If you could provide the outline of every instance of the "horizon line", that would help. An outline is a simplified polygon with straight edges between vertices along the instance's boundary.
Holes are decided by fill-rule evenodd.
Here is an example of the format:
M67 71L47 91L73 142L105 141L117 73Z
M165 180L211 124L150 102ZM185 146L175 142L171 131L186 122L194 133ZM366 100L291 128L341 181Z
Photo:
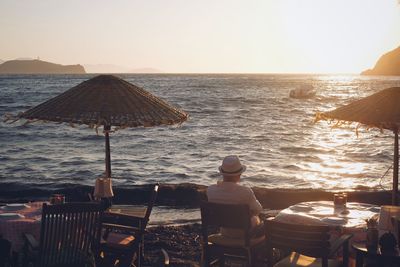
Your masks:
M101 74L108 75L119 75L117 74L126 75L133 74L154 75L348 75L371 76L389 76L387 75L363 75L360 73L351 73L319 72L321 73L315 72L87 72L85 73L0 73L0 75L83 75L94 74L103 75ZM394 75L390 75L391 77Z

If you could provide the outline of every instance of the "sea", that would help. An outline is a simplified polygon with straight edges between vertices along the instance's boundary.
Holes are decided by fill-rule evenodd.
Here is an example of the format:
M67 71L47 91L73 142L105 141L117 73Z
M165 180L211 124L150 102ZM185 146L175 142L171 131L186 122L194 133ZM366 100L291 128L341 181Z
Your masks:
M122 78L146 90L188 113L190 119L180 125L148 128L127 128L111 133L111 150L112 174L114 186L144 185L157 182L170 184L191 183L203 185L215 184L219 178L218 168L226 155L238 155L247 168L242 177L242 183L251 186L285 189L322 189L328 191L347 191L368 189L391 190L394 133L388 131L360 128L356 134L357 123L334 128L336 122L314 121L317 113L331 110L389 87L400 86L400 77L345 75L261 74L116 74ZM0 183L47 185L52 184L71 184L93 185L96 178L102 176L104 171L104 135L84 125L55 124L51 122L3 121L8 114L16 115L49 99L97 75L95 74L79 75L0 75ZM289 97L289 91L305 84L310 84L316 89L316 95L308 99L297 99Z
M114 184L133 185L153 183L192 183L206 185L214 183L219 179L218 169L224 156L236 154L247 167L242 180L246 185L270 188L292 188L338 190L385 186L391 181L391 169L382 182L380 178L392 164L394 135L389 131L360 128L357 137L355 124L339 128L328 122L314 122L316 113L331 110L389 87L400 86L400 77L344 75L233 74L131 74L119 76L127 81L139 86L188 113L189 120L178 126L143 128L127 128L111 134L112 173ZM0 76L0 148L0 182L33 183L72 183L89 185L104 172L104 136L85 126L43 122L27 123L23 120L12 123L3 121L7 113L15 115L43 102L94 76L89 75L20 75ZM315 97L308 99L289 98L289 91L303 84L312 84L317 92Z

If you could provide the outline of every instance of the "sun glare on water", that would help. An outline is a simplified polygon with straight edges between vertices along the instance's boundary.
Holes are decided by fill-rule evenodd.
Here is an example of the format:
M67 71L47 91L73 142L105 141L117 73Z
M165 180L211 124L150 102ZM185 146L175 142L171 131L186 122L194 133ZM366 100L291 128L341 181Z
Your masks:
M367 163L350 160L345 154L357 147L359 140L353 129L332 128L327 122L321 122L319 126L319 131L315 131L313 134L313 142L319 146L323 152L318 155L320 162L309 162L307 168L313 170L306 175L305 179L315 185L316 188L320 188L322 184L330 188L355 188L357 184L361 184L360 179L365 178L365 174L367 167Z

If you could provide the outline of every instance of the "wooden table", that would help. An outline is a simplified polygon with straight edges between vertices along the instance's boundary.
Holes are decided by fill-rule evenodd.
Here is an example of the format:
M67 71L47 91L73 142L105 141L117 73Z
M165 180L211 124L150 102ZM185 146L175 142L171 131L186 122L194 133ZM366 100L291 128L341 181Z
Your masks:
M373 261L374 266L378 266L382 267L387 266L400 266L400 254L398 249L392 252L388 253L382 253L378 247L377 249L372 251L367 249L365 243L353 243L352 246L353 249L356 253L356 267L363 267L364 262L364 258L368 259L372 261Z

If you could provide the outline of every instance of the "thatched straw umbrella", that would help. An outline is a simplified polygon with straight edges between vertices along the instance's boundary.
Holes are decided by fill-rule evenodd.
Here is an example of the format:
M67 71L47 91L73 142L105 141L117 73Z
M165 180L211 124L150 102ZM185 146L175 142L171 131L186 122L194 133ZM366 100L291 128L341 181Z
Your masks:
M393 131L395 135L394 146L393 182L392 199L392 204L397 206L398 200L398 183L399 161L399 152L398 135L400 127L400 87L394 87L385 89L379 92L346 105L329 112L317 113L316 117L316 121L321 120L326 120L337 121L338 125L348 122L358 122L369 128L372 127L378 128L382 130L385 129Z
M127 127L148 127L162 125L170 125L184 122L188 118L188 114L174 107L141 88L112 75L100 75L78 85L51 99L18 115L19 118L23 118L29 120L37 120L59 122L64 122L74 124L85 124L97 130L98 127L103 126L105 137L105 174L106 178L111 178L111 164L109 134L113 125L115 130Z

